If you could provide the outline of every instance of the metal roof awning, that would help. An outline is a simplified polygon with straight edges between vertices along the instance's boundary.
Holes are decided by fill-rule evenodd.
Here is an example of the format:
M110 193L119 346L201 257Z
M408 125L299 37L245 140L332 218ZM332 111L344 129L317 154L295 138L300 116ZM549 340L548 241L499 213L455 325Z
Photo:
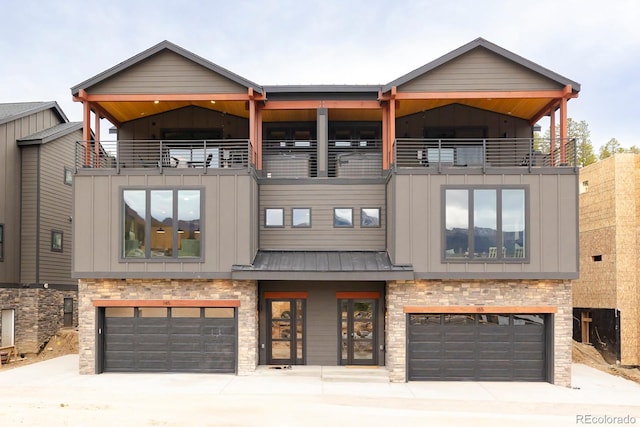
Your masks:
M259 251L251 265L233 265L232 278L240 280L412 280L414 277L412 265L393 265L386 251Z

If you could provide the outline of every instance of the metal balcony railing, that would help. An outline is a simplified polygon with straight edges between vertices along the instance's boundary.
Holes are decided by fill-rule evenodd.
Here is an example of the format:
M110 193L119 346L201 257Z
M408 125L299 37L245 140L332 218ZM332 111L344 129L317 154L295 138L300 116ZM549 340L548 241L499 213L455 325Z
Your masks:
M262 169L265 177L274 178L304 178L317 176L317 140L263 140L262 147Z
M394 143L394 168L428 168L440 171L444 168L455 167L480 168L484 169L491 168L514 167L530 168L541 167L577 167L577 153L575 140L555 140L555 147L551 147L549 140L543 140L523 138L475 139L405 139L396 139Z
M382 173L382 141L373 139L358 139L356 140L329 140L328 147L328 176L333 177L379 177Z
M96 151L96 141L80 141L76 143L75 162L77 169L88 168L102 168L118 170L136 168L171 169L185 168L200 169L205 173L212 168L242 168L246 169L255 164L255 159L252 158L252 149L250 141L245 139L226 139L222 140L132 140L100 141Z

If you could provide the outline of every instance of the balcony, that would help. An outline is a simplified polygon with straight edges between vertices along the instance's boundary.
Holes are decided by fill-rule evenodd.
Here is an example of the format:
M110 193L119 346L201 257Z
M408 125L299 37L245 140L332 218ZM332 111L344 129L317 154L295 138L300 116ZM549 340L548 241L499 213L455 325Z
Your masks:
M359 178L380 177L382 173L382 141L378 139L336 139L327 141L328 147L320 153L317 140L263 140L263 175L268 178L303 178L325 176L332 178ZM323 171L319 158L324 158L326 163L326 170Z
M75 158L75 165L78 170L88 168L114 170L119 173L124 169L151 169L161 172L165 170L189 170L206 174L209 169L228 169L247 170L255 164L252 147L250 141L245 139L225 139L223 140L131 140L103 141L99 142L97 149L94 141L81 141L76 143Z
M497 139L397 139L394 143L394 168L399 169L417 168L440 173L446 170L465 168L477 169L485 172L489 169L519 168L531 171L535 168L575 168L577 164L577 155L575 139L562 141L556 139L554 148L548 140L524 138L501 138Z

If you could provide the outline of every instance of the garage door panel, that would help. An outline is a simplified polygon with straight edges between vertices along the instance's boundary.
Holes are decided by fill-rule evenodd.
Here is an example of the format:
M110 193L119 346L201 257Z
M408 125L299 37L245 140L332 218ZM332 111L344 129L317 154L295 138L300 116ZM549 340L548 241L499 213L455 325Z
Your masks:
M182 317L138 317L141 311L136 310L136 316L123 317L104 317L104 348L103 352L104 370L111 372L191 372L234 373L236 369L236 359L237 337L236 318L186 317L198 314L198 310L175 312ZM145 309L144 314L149 316L163 313ZM166 311L167 315L171 315L172 311Z
M443 316L444 322L420 322L422 314L413 318L409 315L408 341L409 380L463 380L486 381L543 381L546 375L545 344L546 339L544 326L537 324L516 324L515 320L535 318L522 315L518 318L508 315L499 315L497 320L488 316L469 315Z

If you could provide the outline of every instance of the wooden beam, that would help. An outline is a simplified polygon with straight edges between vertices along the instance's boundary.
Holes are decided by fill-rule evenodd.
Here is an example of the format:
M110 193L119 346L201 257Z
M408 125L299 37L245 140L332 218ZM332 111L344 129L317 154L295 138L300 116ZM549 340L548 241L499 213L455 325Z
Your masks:
M308 299L308 292L288 292L284 291L282 292L264 292L264 299Z
M498 314L550 314L557 313L557 307L553 306L480 306L466 305L464 306L407 306L403 307L403 313L424 314L462 314L475 313Z
M263 108L265 110L285 110L308 109L328 108L329 109L381 109L380 103L376 100L303 100L294 100L290 101L268 101Z
M95 102L133 102L176 101L247 101L250 99L248 93L206 94L199 94L195 93L193 94L88 94L84 97L79 96L80 99ZM253 97L257 100L261 97Z
M336 292L336 298L339 299L380 299L380 292Z
M560 100L558 99L553 99L540 110L540 112L535 115L529 122L530 125L534 125L541 119L546 115L550 115L550 112L552 112L558 107Z
M395 99L401 100L418 100L441 99L535 99L552 98L575 97L578 95L566 95L565 89L562 90L548 91L496 91L462 92L396 92ZM393 97L393 93L389 98Z

